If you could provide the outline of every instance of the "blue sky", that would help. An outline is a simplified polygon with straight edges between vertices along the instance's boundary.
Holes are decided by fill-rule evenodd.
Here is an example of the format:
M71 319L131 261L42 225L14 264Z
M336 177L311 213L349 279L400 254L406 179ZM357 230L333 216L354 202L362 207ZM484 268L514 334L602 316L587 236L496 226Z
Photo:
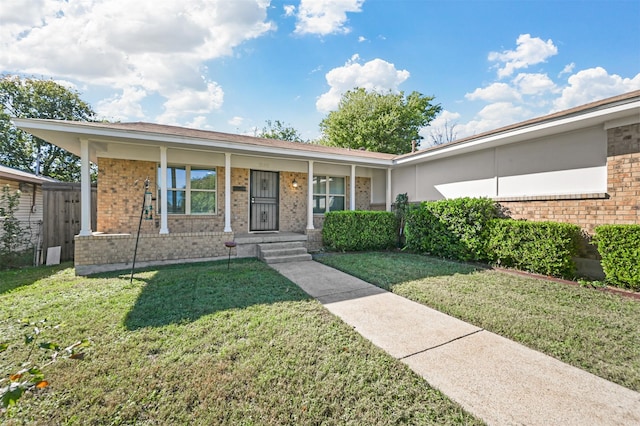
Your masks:
M104 119L164 123L251 135L265 126L265 120L279 120L297 129L306 140L320 136L318 125L349 88L360 87L375 90L433 95L444 111L430 127L437 130L453 125L458 138L640 88L640 0L588 0L437 1L421 0L191 0L171 1L149 0L3 0L0 10L0 72L55 80L74 88ZM429 144L431 128L423 129L424 147Z

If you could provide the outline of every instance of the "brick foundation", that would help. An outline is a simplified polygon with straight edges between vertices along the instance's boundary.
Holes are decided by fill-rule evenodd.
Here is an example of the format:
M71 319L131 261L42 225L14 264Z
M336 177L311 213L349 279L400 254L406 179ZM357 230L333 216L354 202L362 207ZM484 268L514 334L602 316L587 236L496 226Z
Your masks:
M137 265L172 263L176 261L201 260L211 259L228 256L228 248L224 246L225 241L233 240L233 233L213 232L201 232L199 233L175 233L162 235L156 234L141 234L139 240L136 261ZM77 275L86 275L103 271L125 269L130 268L133 260L136 239L136 235L124 234L98 234L90 236L75 236L75 266ZM234 248L231 255L235 255Z

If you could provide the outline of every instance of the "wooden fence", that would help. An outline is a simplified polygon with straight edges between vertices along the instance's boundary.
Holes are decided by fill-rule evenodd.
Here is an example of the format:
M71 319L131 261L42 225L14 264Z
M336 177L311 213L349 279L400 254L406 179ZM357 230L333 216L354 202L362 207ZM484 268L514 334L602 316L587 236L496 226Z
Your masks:
M74 260L74 236L78 234L81 228L81 189L79 183L44 183L42 188L43 192L43 224L42 263L46 263L46 254L49 247L61 246L60 261ZM92 185L91 208L91 229L96 230L97 195L96 187Z

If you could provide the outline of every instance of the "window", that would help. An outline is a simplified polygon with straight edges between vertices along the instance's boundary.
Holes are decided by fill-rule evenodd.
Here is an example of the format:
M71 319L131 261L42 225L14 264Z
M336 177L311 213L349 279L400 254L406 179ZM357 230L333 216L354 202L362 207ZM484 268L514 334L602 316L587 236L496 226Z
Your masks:
M329 211L345 210L345 177L317 176L313 176L313 210L314 214L322 214Z
M187 166L169 166L167 169L167 214L216 214L217 200L216 201L217 177L215 168L211 169ZM161 172L159 167L158 172L158 182L161 182L160 175Z

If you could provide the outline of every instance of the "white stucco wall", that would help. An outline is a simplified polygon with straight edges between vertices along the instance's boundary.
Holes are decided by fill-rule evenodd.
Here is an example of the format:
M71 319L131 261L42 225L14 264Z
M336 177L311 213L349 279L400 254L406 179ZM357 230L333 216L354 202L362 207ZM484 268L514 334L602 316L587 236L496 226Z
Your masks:
M519 197L574 194L604 193L607 189L607 147L606 131L600 126L510 145L500 146L444 158L428 160L399 167L393 171L392 194L408 192L410 201L421 201L463 197Z

